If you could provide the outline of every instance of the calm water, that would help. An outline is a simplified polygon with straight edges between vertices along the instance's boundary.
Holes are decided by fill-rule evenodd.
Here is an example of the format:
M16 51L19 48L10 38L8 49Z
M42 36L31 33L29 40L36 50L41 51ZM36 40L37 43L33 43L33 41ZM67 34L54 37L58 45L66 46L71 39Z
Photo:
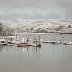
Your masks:
M42 47L40 48L34 48L36 47L32 48L34 47L26 48L22 48L12 47L6 46L8 47L4 46L6 47L0 47L0 72L72 72L72 45L64 45L60 44L56 45L50 44L42 44ZM44 40L53 40L51 39L59 40L59 39L63 41L70 40L72 40L72 35L67 35L51 34L41 34L41 38ZM18 38L24 37L25 39L27 36L32 39L33 39L34 36L33 34L27 35L29 34L20 34L22 35ZM36 35L35 34L36 38L38 38L38 35Z

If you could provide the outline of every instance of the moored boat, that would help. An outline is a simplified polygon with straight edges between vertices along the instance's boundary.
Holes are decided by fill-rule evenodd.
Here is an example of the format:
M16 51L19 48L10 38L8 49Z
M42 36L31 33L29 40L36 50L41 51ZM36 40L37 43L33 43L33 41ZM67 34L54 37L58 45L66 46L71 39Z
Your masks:
M7 44L6 40L4 39L0 39L0 45L2 45L6 46Z
M65 45L72 45L72 41L67 42L69 41L62 43Z

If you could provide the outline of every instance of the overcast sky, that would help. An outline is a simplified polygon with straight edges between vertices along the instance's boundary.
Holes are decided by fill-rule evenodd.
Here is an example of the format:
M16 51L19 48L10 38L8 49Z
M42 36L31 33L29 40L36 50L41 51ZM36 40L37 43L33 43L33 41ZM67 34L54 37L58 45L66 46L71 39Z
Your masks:
M0 0L0 19L8 19L6 18L10 19L8 18L13 18L13 19L21 17L21 18L30 19L44 18L55 19L72 19L72 7L71 9L72 5L72 0Z

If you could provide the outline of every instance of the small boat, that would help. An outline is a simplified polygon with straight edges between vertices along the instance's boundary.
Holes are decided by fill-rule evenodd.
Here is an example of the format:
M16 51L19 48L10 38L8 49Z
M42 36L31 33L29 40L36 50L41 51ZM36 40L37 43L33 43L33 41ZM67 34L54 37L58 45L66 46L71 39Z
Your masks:
M52 41L44 41L41 43L46 43L57 44L61 44L61 41L56 41L58 42Z
M30 44L21 43L17 44L17 47L29 47L33 45Z
M40 43L50 43L50 41L43 41Z
M54 41L49 42L52 44L56 44L56 42Z
M72 41L68 41L70 42L65 42L62 44L67 45L72 45Z
M57 44L61 44L62 43L61 40L59 40L55 43Z
M34 44L31 46L36 47L41 47L41 44Z
M41 44L37 44L36 47L40 47L41 49Z
M39 36L39 40L38 40L34 38L34 40L32 46L35 47L40 47L41 49L41 43L40 34Z
M5 39L0 39L0 45L8 46L7 45L7 43Z
M22 40L23 41L16 43L17 47L29 47L33 45L30 43L29 44L28 38L26 41L23 37Z
M13 41L7 41L8 46L12 46L16 43L13 43Z
M72 34L72 32L59 32L59 34Z
M12 42L10 41L7 42L8 44L12 44Z
M41 43L36 40L37 41L33 42L32 46L35 47L41 47Z

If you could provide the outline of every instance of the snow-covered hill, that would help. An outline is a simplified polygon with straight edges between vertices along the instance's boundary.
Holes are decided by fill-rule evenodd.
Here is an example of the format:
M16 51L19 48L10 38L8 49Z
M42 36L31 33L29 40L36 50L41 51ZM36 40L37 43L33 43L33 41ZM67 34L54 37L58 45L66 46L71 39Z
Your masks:
M44 32L45 31L45 32L57 32L57 31L63 31L63 30L65 31L67 29L68 30L70 25L70 28L72 28L72 21L71 20L58 20L58 19L36 19L36 20L32 20L32 19L22 19L22 20L21 19L18 19L18 21L17 22L14 22L14 21L7 21L6 23L5 21L2 21L5 24L9 26L15 28L15 31L17 31L17 32ZM64 30L65 29L65 30Z

